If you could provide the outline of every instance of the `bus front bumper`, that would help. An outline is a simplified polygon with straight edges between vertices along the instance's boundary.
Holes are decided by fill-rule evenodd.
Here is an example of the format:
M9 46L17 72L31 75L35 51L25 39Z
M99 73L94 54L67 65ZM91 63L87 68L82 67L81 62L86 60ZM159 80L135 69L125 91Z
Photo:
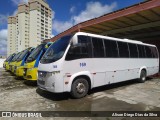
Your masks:
M15 70L15 73L17 77L23 77L24 69L24 67L23 66L19 66L21 67L17 67Z
M60 76L63 76L59 74L61 73L52 74L54 73L48 72L42 72L42 71L38 73L38 78L37 82L38 88L42 89L43 90L55 93L60 93L64 92L63 85L63 78Z
M6 69L8 72L9 70L9 64L6 64L5 70Z
M15 66L13 64L11 67L11 71L14 75L15 70Z
M38 80L37 79L37 74L38 68L25 68L25 71L23 72L24 76L23 75L24 79L34 81Z
M5 70L7 70L8 72L9 68L9 63L6 63L5 66Z
M9 65L9 70L11 73L12 69L12 65Z

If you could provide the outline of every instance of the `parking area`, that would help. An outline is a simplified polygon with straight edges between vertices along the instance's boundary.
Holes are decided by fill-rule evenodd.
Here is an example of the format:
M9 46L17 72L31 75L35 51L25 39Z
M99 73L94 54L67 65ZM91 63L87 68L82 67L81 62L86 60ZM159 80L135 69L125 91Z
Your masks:
M137 83L135 80L131 81L109 85L97 88L91 90L87 96L81 99L72 99L68 93L55 94L49 92L43 91L37 88L36 83L30 82L26 82L25 80L14 78L16 77L10 74L12 73L7 72L3 69L0 69L0 111L160 111L160 79L156 78L147 80L145 83Z

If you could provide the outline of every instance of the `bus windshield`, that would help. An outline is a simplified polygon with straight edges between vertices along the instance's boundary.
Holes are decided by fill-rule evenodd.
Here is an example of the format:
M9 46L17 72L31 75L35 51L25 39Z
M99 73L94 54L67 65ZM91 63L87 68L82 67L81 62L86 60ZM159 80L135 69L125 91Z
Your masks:
M12 56L11 54L5 61L8 62Z
M20 55L21 55L21 52L17 53L14 57L11 62L15 62Z
M28 52L28 49L26 49L26 51L25 49L19 57L18 57L17 61L21 61Z
M46 44L42 44L38 46L29 56L26 61L26 63L29 62L31 62L37 58L41 51L42 49L43 51L43 49L45 45Z
M69 43L70 39L72 36L70 35L66 36L65 36L61 38L55 42L51 45L43 56L40 62L43 63L51 63L56 61L62 57Z

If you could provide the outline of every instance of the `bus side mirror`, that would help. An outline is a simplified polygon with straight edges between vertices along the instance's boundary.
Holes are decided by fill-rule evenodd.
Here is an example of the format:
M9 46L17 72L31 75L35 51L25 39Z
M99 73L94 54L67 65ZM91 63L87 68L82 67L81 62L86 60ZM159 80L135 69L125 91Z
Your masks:
M73 54L73 52L78 46L75 44L71 43L70 49L69 50L69 54Z
M70 46L76 48L81 46L81 43L78 43Z

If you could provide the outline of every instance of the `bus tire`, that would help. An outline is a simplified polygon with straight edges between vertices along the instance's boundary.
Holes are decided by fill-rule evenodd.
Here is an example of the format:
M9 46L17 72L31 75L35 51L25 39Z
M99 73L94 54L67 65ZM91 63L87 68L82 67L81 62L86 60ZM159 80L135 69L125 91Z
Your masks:
M146 77L147 75L145 70L141 70L141 72L140 77L138 81L141 83L144 83L146 81Z
M73 83L71 89L71 93L72 97L77 99L80 98L81 98L87 95L89 89L89 85L88 82L85 78L77 78Z

